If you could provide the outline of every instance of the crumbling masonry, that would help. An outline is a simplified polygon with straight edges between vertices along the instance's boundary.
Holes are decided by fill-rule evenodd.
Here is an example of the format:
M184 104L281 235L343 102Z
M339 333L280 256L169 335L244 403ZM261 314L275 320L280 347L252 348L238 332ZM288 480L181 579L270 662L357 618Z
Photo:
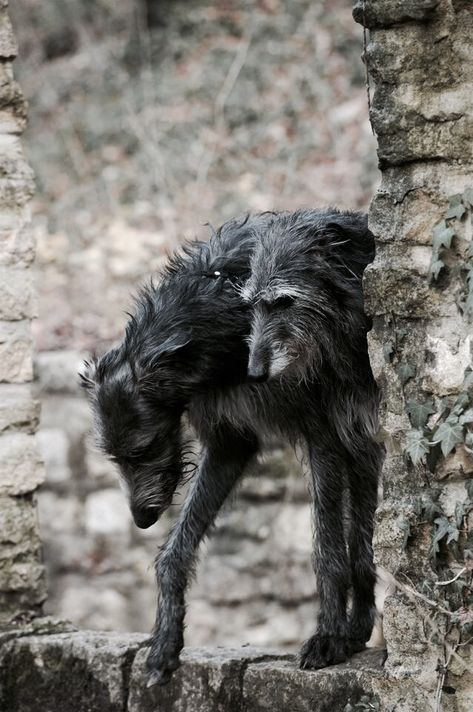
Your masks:
M473 404L471 387L473 283L468 271L471 260L473 181L473 9L470 0L358 0L354 17L367 26L367 63L376 86L371 116L378 139L383 181L371 207L371 227L377 238L377 258L366 277L367 306L375 318L370 340L371 361L384 391L382 423L388 454L384 472L384 500L379 509L375 540L376 558L399 582L399 590L386 601L385 622L388 658L383 670L377 651L361 654L348 664L317 672L298 671L291 657L249 648L185 651L183 666L166 689L145 690L142 671L146 653L143 636L76 632L70 625L31 616L39 612L45 593L33 494L43 475L33 438L39 414L28 387L32 376L30 326L35 307L30 268L35 254L28 226L33 177L22 155L19 137L25 125L25 103L12 77L11 65L16 49L6 11L6 0L0 0L0 161L0 606L3 630L0 634L0 712L71 710L193 712L259 712L263 710L301 712L380 710L403 712L447 711L464 712L473 708L471 637L471 536L473 460L470 415Z
M39 406L32 398L30 387L32 371L31 321L35 314L35 298L31 268L35 252L30 226L30 200L33 193L33 174L22 153L20 137L26 122L26 105L20 90L13 78L12 63L17 50L4 2L0 2L0 19L0 501L0 621L6 622L19 613L38 611L45 597L44 571L40 561L40 546L35 505L35 491L44 476L35 441L35 432L38 424Z

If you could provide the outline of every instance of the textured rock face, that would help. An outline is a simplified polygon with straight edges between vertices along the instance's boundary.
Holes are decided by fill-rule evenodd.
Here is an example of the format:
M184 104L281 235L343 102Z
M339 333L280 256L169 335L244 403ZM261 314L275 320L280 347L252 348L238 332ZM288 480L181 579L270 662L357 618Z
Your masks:
M37 621L20 635L8 634L0 638L0 709L10 712L58 712L64 710L75 712L195 712L310 712L348 712L352 709L378 709L372 690L372 680L382 675L382 652L373 651L357 655L347 664L335 666L329 670L313 672L298 670L293 657L250 647L218 649L186 649L182 655L182 665L166 687L146 688L144 672L146 649L141 649L147 639L143 636L81 632L72 632L63 626L64 632L53 632L58 623ZM367 706L355 707L362 699Z
M32 377L31 320L36 314L35 293L32 281L31 264L34 257L34 247L29 227L29 203L33 190L32 171L23 157L20 136L25 124L25 102L12 76L12 61L16 54L16 46L7 14L6 1L0 4L0 623L5 623L13 617L29 610L38 610L45 596L44 573L40 561L40 548L36 517L35 490L44 477L34 435L38 420L38 406L31 395L29 383Z
M473 678L471 670L471 530L473 452L469 410L473 395L468 375L472 364L472 313L468 306L470 278L465 279L472 256L472 202L467 188L473 184L473 106L472 3L443 0L402 0L394 2L357 1L353 15L370 29L367 56L369 70L376 83L371 118L378 140L378 154L384 177L370 209L370 225L377 239L377 258L365 276L366 305L375 319L370 338L371 362L384 392L382 423L388 452L384 470L384 501L379 509L375 539L376 559L399 581L399 591L385 602L385 632L388 648L387 677L374 683L386 710L471 710L473 703Z

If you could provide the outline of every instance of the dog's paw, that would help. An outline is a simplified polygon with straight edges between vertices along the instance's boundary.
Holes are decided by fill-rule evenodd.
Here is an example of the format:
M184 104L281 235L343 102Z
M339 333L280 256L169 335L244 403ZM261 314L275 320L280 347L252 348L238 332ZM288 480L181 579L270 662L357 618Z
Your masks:
M150 652L146 661L147 675L147 682L146 686L149 687L156 685L166 685L170 680L174 671L180 666L180 661L179 656L181 648L157 645L152 643Z
M344 662L349 656L347 641L345 637L339 637L319 634L315 634L310 639L306 641L301 650L299 666L303 669L318 669Z
M361 639L353 638L349 637L347 640L347 646L348 654L351 655L362 651L366 649L366 642Z

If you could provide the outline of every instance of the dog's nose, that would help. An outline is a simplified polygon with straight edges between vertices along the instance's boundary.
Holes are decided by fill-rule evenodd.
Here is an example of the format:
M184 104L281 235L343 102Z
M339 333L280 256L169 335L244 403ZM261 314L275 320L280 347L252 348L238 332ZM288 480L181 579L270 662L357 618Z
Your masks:
M249 381L255 383L260 382L264 382L268 380L268 372L266 368L262 365L255 366L250 366L248 370L247 377Z
M152 508L140 509L132 508L132 513L134 521L137 527L144 529L148 528L154 524L158 520L159 516L159 510L156 508Z

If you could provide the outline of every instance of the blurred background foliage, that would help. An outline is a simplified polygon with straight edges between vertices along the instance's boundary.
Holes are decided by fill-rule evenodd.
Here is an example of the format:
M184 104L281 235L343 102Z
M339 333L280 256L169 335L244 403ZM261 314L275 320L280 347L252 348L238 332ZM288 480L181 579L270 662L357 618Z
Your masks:
M237 213L332 203L343 206L366 207L377 180L374 140L369 130L363 72L361 28L352 21L350 0L119 0L15 0L10 8L21 48L15 71L30 104L30 126L26 136L27 150L38 180L35 205L41 306L36 336L39 349L103 347L121 334L130 288L161 264L163 255L183 239L206 235L205 222L217 225Z

